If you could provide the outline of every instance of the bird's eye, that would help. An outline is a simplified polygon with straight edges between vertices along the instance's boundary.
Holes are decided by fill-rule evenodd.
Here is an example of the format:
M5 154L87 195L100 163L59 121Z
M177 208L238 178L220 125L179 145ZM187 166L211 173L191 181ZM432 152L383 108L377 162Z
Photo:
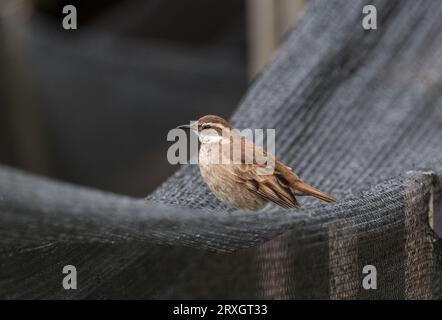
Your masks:
M203 131L205 129L209 129L210 127L210 125L206 124L205 123L202 127Z

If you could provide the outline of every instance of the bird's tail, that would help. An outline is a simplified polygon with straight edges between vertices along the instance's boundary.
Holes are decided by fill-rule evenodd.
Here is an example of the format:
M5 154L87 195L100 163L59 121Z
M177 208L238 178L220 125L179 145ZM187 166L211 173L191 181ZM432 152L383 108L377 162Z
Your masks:
M276 168L279 174L283 177L285 181L287 181L291 188L295 190L295 196L297 191L301 195L306 195L313 196L317 198L327 202L331 202L335 201L335 198L311 186L304 182L293 172L291 168L290 168L278 161L276 163Z
M327 202L331 202L335 201L335 198L315 188L300 180L296 181L295 181L290 184L291 188L299 192L304 195L307 195L315 197L319 199Z

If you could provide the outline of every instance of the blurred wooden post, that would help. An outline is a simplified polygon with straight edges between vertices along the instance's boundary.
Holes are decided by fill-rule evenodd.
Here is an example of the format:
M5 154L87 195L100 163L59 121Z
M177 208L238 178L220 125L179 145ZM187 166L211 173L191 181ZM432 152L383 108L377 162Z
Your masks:
M25 48L20 35L20 30L30 16L32 8L30 0L0 0L0 97L1 101L0 120L1 132L0 147L4 147L0 152L0 161L16 165L26 170L43 174L49 174L49 161L47 139L37 100L36 90L32 81L25 55Z
M269 61L273 53L278 46L286 33L293 25L302 13L307 0L247 0L248 30L249 64L249 76L252 78L263 69L263 68Z
M248 0L247 4L248 24L249 58L249 75L252 77L256 75L264 66L271 55L276 46L275 27L275 11L274 0Z

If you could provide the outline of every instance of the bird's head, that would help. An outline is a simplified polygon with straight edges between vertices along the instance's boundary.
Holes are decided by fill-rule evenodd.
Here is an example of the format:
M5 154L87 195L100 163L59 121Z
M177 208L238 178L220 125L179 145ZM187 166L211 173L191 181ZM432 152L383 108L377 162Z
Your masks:
M202 117L196 122L191 125L187 125L181 126L178 128L189 129L197 134L201 142L217 142L221 140L225 136L230 135L232 128L228 122L224 119L218 116L212 115L207 115Z
M228 122L224 119L218 116L212 115L208 115L201 117L197 122L197 128L198 134L201 134L203 131L208 130L214 130L220 135L222 135L224 129L225 132L229 132L232 128Z

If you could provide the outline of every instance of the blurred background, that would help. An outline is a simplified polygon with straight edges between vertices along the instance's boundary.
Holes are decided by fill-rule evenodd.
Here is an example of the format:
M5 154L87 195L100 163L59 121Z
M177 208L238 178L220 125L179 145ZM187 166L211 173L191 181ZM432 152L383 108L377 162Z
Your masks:
M206 114L216 114L228 117L236 107L248 86L271 59L274 52L290 28L302 14L308 0L80 0L0 0L0 163L65 181L138 197L145 197L179 167L167 164L166 153L170 143L165 140L170 129ZM63 7L68 4L76 6L78 13L78 30L66 30L62 29Z

